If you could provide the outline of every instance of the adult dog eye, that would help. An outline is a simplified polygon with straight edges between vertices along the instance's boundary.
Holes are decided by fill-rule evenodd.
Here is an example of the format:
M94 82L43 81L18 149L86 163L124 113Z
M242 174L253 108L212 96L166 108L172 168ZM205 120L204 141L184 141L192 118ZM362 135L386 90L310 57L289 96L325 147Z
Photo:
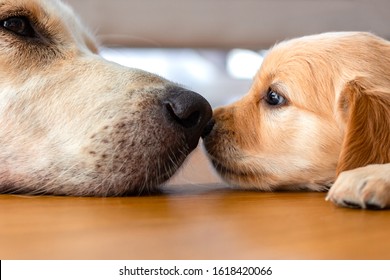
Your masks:
M1 22L1 26L7 30L12 32L18 35L28 37L35 37L35 32L31 25L29 21L26 17L11 17L2 21Z
M282 96L280 95L275 91L271 89L269 89L266 96L265 97L265 101L266 101L268 105L273 106L280 106L285 104L286 103L286 99Z

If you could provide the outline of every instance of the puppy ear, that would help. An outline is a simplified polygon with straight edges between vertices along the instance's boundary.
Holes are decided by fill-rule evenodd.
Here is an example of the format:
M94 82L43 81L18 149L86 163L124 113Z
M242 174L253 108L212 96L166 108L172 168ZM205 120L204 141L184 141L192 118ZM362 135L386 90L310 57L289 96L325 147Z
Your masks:
M378 164L390 162L390 92L388 88L375 86L370 83L364 78L358 78L349 82L342 91L338 103L339 109L341 112L342 118L346 124L346 129L342 147L337 168L337 176L343 171L376 163Z

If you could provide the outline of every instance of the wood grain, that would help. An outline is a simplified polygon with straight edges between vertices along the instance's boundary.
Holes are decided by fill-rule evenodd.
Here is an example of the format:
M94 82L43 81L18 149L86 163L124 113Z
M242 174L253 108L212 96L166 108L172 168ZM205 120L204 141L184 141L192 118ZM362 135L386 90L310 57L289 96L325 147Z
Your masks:
M390 259L390 254L390 211L371 211L343 209L324 201L325 193L266 193L232 190L222 184L166 186L162 195L142 197L108 198L40 197L0 195L0 259Z

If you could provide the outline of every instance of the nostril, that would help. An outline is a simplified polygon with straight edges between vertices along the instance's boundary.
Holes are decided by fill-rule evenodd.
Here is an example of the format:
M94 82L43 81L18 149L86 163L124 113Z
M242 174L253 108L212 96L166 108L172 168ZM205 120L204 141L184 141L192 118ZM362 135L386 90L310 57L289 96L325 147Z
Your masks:
M194 127L198 125L200 120L200 113L201 112L197 111L192 113L187 118L181 119L181 125L185 127L185 128L189 128Z
M190 128L195 127L199 124L201 116L201 112L197 110L197 111L190 112L192 111L177 112L179 111L177 109L175 112L174 105L168 102L165 105L167 110L173 119L179 124L185 128Z

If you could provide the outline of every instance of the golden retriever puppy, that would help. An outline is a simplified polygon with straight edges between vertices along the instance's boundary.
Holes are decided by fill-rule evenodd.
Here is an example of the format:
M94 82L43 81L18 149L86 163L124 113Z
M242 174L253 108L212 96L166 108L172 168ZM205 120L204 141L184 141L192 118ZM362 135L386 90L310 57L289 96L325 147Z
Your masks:
M206 128L204 134L204 144L213 165L223 179L232 184L245 188L254 188L267 191L278 190L304 190L323 191L330 188L327 198L340 206L368 208L384 208L390 205L390 43L371 34L356 32L328 33L294 39L277 44L268 53L255 77L249 93L236 103L215 110L213 119Z
M155 190L157 186L167 180L196 146L205 125L211 117L212 111L207 101L202 97L158 76L140 70L126 68L105 60L98 55L94 40L67 5L55 0L0 0L0 193L18 193L93 196L116 196Z

